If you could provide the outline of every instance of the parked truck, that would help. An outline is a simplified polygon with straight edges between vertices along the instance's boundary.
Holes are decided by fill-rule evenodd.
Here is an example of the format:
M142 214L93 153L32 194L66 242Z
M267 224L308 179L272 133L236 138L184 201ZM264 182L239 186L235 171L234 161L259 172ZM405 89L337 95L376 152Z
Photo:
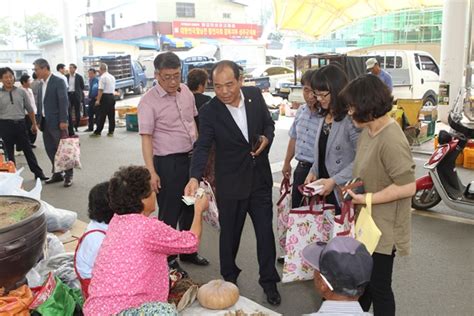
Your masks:
M126 93L132 93L139 94L143 93L147 83L147 79L145 73L145 67L140 64L137 60L133 60L130 55L105 55L101 56L87 56L83 57L84 71L87 79L87 71L91 68L98 70L100 63L104 63L108 65L108 72L116 78L116 95L119 99L123 99Z

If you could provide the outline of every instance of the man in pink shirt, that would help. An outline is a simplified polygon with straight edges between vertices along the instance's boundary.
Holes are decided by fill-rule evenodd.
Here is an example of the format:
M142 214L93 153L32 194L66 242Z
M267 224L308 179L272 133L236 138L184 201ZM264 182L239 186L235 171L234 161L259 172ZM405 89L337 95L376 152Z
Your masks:
M175 229L179 223L180 230L189 230L194 215L193 208L185 205L181 200L182 194L189 178L190 160L194 143L197 138L197 130L194 117L198 115L193 94L186 85L181 84L181 62L178 56L170 51L159 55L154 59L155 75L158 84L143 96L138 107L139 132L142 140L142 152L146 166L150 173L152 189L157 193L159 212L158 218ZM199 265L209 265L208 260L195 253L188 255L181 255L180 260L189 262ZM170 268L183 272L177 261L175 256L169 256L168 261Z

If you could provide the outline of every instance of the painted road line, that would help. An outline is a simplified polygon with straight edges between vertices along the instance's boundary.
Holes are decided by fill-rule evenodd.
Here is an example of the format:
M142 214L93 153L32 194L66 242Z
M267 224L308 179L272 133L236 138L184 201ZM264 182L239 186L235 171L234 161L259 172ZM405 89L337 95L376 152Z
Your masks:
M412 213L416 215L421 216L433 218L443 220L460 223L465 224L474 225L474 220L450 215L443 214L427 211L423 211L412 209Z

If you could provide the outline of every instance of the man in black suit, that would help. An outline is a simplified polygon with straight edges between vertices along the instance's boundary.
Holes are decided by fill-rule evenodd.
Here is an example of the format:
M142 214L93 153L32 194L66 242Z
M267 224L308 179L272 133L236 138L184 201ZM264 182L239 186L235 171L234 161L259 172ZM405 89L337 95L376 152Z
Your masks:
M257 242L257 252L260 278L259 282L267 296L267 301L273 305L280 305L281 299L276 284L280 279L275 267L276 252L272 223L273 210L272 195L273 183L268 155L269 149L274 136L274 125L260 90L254 87L242 87L243 79L238 65L231 61L221 61L215 65L212 72L214 88L216 96L203 107L199 114L200 127L199 136L194 149L191 170L191 177L185 189L185 195L194 195L198 187L198 181L202 178L211 146L215 142L216 154L215 163L217 204L220 211L219 218L221 227L220 238L220 272L225 280L236 283L240 272L235 260L238 250L242 231L247 213L250 215L255 231Z
M35 71L38 77L42 82L38 90L37 105L37 120L43 135L44 144L47 154L53 165L53 176L44 183L48 184L63 181L66 188L72 186L73 169L66 170L63 178L62 172L55 172L54 167L54 160L60 140L62 136L67 136L68 132L68 99L66 83L63 79L51 73L49 63L44 59L40 58L33 63Z
M66 76L68 83L68 96L70 104L69 113L69 134L72 135L74 134L74 128L77 132L80 123L81 113L81 103L83 100L83 92L85 88L84 81L82 76L76 72L77 66L71 63L69 66L69 72ZM72 115L73 110L75 114L75 121L73 124Z

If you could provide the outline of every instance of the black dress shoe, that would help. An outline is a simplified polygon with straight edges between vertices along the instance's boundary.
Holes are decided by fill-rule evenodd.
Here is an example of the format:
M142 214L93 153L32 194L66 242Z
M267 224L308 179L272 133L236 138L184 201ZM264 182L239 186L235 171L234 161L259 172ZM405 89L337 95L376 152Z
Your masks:
M35 179L39 179L38 178L42 181L48 181L49 179L49 177L47 177L43 174L35 176Z
M182 275L182 278L186 278L188 277L188 273L183 269L182 268L176 260L174 260L168 263L169 267L170 270L174 269Z
M284 264L284 260L285 260L284 256L280 256L282 257L278 257L277 262L280 264Z
M281 301L281 297L277 289L275 288L276 289L271 289L265 290L265 293L267 297L267 302L272 305L275 306L276 306L280 305Z
M46 184L50 184L63 181L63 177L58 175L53 175L52 177L45 181Z
M65 177L64 182L64 187L68 187L72 186L73 182L71 177Z
M189 256L185 255L182 255L180 256L180 260L184 262L188 262L193 264L201 266L205 266L209 265L209 261L205 258L199 255L200 254L197 254Z

